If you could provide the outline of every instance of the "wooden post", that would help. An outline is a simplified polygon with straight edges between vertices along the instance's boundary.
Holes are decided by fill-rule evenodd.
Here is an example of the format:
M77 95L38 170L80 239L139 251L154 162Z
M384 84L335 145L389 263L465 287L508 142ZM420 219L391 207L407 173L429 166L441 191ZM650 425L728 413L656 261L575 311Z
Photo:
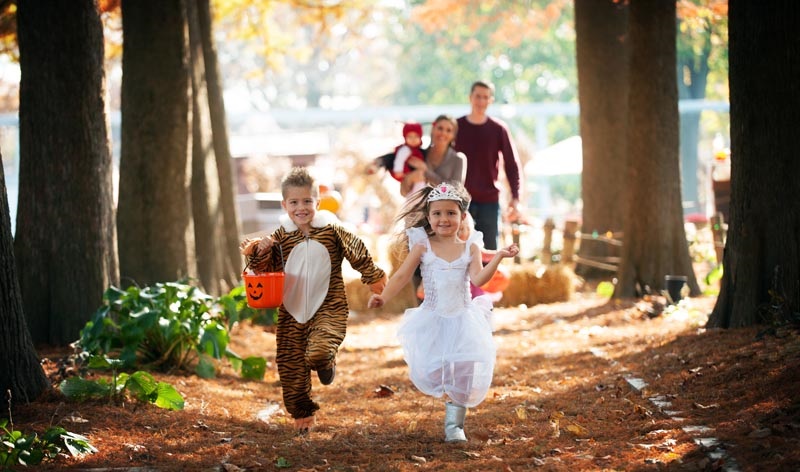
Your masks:
M726 234L725 227L725 223L723 213L717 212L711 219L711 227L713 236L713 240L716 258L718 264L722 263L723 259L723 254Z
M563 247L561 255L561 263L568 263L573 262L578 225L577 221L566 221L565 224L563 236Z
M554 221L550 218L545 220L544 229L544 233L542 253L542 262L548 265L552 263L552 252L551 248L552 240L552 233L555 227Z

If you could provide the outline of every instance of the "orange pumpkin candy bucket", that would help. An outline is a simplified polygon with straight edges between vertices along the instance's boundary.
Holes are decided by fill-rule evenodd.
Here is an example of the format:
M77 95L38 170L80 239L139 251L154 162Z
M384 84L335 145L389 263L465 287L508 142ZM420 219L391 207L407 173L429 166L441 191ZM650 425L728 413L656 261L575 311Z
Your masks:
M242 273L248 305L252 308L259 309L277 308L282 304L283 292L285 277L285 272L270 272L255 274L248 274L246 270L252 260L251 258ZM282 263L283 259L282 249L279 245Z

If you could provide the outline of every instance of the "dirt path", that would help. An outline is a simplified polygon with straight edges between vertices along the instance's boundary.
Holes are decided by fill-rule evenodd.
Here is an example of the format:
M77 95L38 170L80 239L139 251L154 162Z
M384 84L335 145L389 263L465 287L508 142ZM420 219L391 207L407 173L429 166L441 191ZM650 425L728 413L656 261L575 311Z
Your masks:
M713 306L713 298L696 298L652 318L631 302L614 304L590 294L576 294L571 302L494 310L499 359L488 400L468 412L465 428L469 441L461 446L443 443L443 403L417 392L410 383L401 350L394 337L400 315L355 314L339 357L335 384L325 388L314 379L314 397L322 406L315 429L308 436L297 436L283 411L274 360L274 334L245 324L234 331L234 348L241 354L267 355L271 363L264 382L244 382L229 372L211 381L191 376L162 375L158 378L174 384L188 401L184 412L167 412L150 407L129 405L38 403L15 413L16 427L44 427L51 421L87 435L101 452L80 460L59 460L57 468L151 467L160 470L243 470L336 471L489 470L796 470L799 460L800 403L791 392L800 391L800 337L794 329L756 341L757 329L711 332L699 328Z

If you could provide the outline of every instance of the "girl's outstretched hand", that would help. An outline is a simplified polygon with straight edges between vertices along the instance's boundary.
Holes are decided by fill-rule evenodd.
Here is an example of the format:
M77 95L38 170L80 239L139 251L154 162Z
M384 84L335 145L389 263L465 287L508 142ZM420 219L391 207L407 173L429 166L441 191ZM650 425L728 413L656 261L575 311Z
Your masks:
M519 252L519 248L516 244L512 244L508 246L497 251L497 252L502 258L515 257Z
M385 301L381 295L379 294L372 294L368 302L368 308L378 308L384 305Z

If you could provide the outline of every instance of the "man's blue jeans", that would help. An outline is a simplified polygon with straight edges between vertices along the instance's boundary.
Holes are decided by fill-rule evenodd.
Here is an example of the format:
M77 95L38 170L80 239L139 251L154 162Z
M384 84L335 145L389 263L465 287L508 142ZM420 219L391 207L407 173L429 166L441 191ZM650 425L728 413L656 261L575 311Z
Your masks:
M484 248L495 251L498 247L499 225L500 207L499 203L490 203L470 202L469 211L475 223L475 230L483 232Z

